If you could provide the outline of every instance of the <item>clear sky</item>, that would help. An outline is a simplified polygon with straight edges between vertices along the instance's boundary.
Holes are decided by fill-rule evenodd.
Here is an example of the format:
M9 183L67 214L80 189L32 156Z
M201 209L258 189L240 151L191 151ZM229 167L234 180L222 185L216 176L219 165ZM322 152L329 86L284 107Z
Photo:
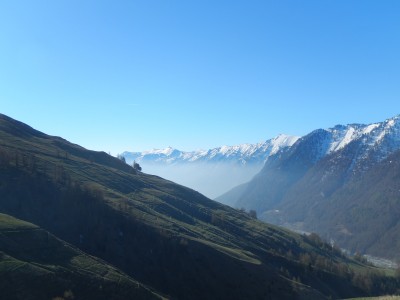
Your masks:
M0 111L47 133L60 136L91 149L109 151L114 154L127 150L136 151L172 146L182 150L189 150L265 140L280 133L303 135L314 129L331 127L340 123L369 123L383 120L400 113L400 1L336 0L294 1L176 0L111 1L35 0L5 0L0 2Z

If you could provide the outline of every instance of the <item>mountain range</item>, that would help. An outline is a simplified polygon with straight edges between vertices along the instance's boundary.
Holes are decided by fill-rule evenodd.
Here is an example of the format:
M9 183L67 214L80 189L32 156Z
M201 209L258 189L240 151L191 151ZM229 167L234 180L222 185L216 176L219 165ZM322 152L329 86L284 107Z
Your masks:
M288 230L261 222L244 211L234 209L209 199L197 192L159 177L146 174L103 152L91 151L58 137L47 135L4 115L0 115L0 298L6 299L248 299L336 299L396 292L400 282L361 261L346 257L336 246L324 242L315 234L308 236L296 234Z
M255 144L244 144L233 146L224 146L207 150L200 150L188 152L178 150L171 147L141 152L130 152L126 151L121 154L130 165L134 162L140 163L147 173L158 175L192 188L199 191L212 198L217 197L236 185L243 183L251 179L254 175L260 171L269 156L273 155L282 149L289 147L295 143L299 137L284 135L282 134L274 138Z
M216 200L233 206L256 210L263 220L299 230L317 232L326 238L338 242L340 246L350 250L396 259L400 257L397 250L400 243L399 219L400 193L400 171L399 167L400 147L400 117L396 116L382 122L366 125L360 124L338 125L332 128L316 130L300 138L291 146L281 150L270 156L262 170L250 181L228 192Z
M140 163L157 163L168 164L191 163L201 162L214 163L222 163L231 162L235 164L244 165L265 163L269 156L276 153L281 149L293 145L299 137L285 135L281 134L274 138L266 141L255 144L244 144L233 146L223 146L207 150L200 150L188 152L178 150L171 147L168 147L164 149L157 149L141 152L125 152L121 154L130 162L134 160Z

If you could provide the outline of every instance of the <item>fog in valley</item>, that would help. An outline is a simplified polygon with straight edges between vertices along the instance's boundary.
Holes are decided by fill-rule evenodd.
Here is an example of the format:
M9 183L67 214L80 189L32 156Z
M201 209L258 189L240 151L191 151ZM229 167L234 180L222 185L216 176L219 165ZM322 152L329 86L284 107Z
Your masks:
M256 174L260 171L263 165L262 164L246 165L239 165L236 163L197 163L175 164L161 164L140 162L143 172L159 176L177 183L191 188L199 192L212 199L214 199L240 184L247 182Z

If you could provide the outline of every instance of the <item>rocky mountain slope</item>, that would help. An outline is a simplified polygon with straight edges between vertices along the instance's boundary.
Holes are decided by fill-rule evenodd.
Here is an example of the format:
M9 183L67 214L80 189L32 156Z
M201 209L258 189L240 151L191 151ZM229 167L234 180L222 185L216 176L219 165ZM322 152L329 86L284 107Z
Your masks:
M373 214L366 214L365 210L373 210L382 217L393 205L394 197L388 198L387 194L398 186L396 176L389 178L385 176L378 180L377 171L390 161L394 164L386 171L396 174L397 152L400 148L400 117L396 116L383 122L367 125L353 124L345 126L339 125L327 130L316 130L301 138L291 147L278 152L269 159L262 171L236 193L232 192L221 197L219 201L235 206L256 210L267 221L307 231L315 231L339 242L341 246L350 249L393 258L399 256L392 250L377 250L379 244L384 243L382 237L390 238L385 231L392 230L389 226L380 226L381 218L370 218ZM391 210L393 218L397 218L397 210ZM376 178L375 183L366 178ZM400 235L395 239L400 240ZM391 226L397 226L394 222Z

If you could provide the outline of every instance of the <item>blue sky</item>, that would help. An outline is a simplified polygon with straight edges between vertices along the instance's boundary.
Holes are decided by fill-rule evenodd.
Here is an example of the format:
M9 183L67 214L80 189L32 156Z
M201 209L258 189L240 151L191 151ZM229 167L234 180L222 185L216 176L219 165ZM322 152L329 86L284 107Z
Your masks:
M189 150L265 140L280 133L303 135L314 129L330 127L340 123L369 123L383 120L400 113L400 1L335 0L301 1L234 1L176 1L172 0L120 1L74 1L70 0L24 1L0 1L0 111L47 133L60 136L91 149L109 151L114 154L127 150L136 151L171 146L184 150Z

